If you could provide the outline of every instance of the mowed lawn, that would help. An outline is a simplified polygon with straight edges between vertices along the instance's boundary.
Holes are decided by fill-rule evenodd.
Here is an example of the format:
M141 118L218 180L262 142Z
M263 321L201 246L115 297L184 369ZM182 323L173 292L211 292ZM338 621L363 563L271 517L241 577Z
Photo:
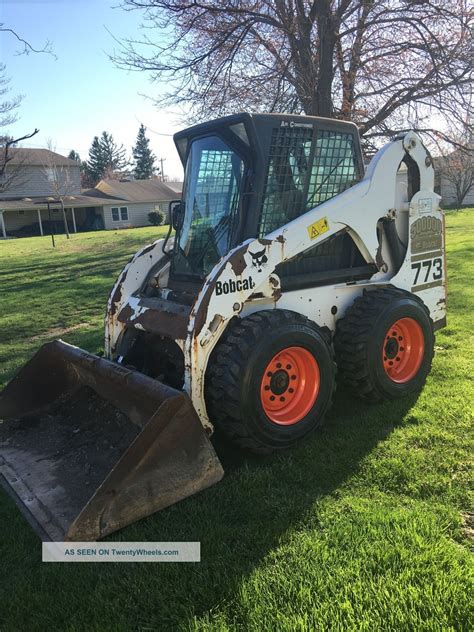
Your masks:
M424 390L417 398L369 407L339 389L326 427L303 444L277 456L258 458L219 448L227 475L220 484L130 527L114 537L121 540L201 541L202 563L190 564L41 564L41 544L9 498L0 490L0 630L291 630L397 630L473 630L473 567L469 551L473 530L469 486L471 479L473 384L473 285L474 209L447 214L449 290L448 327L437 334L434 367ZM0 382L5 383L42 342L59 337L94 352L102 349L103 317L108 293L123 264L138 247L156 237L162 229L148 228L59 238L54 251L46 237L0 242Z

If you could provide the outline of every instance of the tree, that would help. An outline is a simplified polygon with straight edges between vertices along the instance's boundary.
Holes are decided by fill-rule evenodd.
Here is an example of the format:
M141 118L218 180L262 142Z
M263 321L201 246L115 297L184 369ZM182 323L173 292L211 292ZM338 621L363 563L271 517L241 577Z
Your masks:
M75 161L80 163L81 161L79 154L73 149L69 152L68 157L68 158Z
M146 129L141 123L138 133L136 143L132 150L135 163L134 174L136 179L150 179L156 171L154 165L156 158L149 146L149 139L145 136Z
M52 196L56 201L60 202L65 230L68 240L69 238L69 231L64 204L66 197L77 193L77 186L71 175L71 168L63 165L58 165L55 158L56 152L51 140L48 140L47 147L49 151L43 165L43 174L46 180L48 181Z
M15 30L10 28L4 23L0 23L0 32L7 33L12 36L20 43L21 47L16 54L19 55L28 55L31 53L45 53L51 55L56 59L57 58L52 49L51 42L48 40L45 42L42 48L36 48L29 42L21 37Z
M125 150L123 145L118 146L115 142L112 135L104 131L100 138L95 135L89 153L89 159L85 166L86 175L91 187L95 186L99 181L105 177L114 177L122 171L129 163L125 156Z
M15 161L15 165L10 165L7 172L7 166L13 159L9 148L16 146L20 142L31 138L39 132L37 128L32 132L15 138L10 135L1 132L2 129L15 123L18 119L18 115L17 111L22 101L23 97L19 95L10 99L6 97L10 91L9 80L6 75L6 65L0 62L0 194L20 184L19 180L22 174L23 168L21 161ZM3 23L0 23L0 33L6 33L16 38L22 47L17 54L46 53L55 56L52 51L50 42L48 40L41 49L34 48L29 42L25 40L14 30L10 28Z
M472 79L470 43L471 14L466 0L297 0L124 0L124 9L143 12L145 35L121 42L121 52L113 58L120 67L151 72L151 80L166 82L170 90L156 102L162 104L179 103L188 105L195 120L242 110L291 112L339 118L356 122L368 143L411 127L437 138L442 133L431 124L433 111L446 120L461 122L470 106L470 83Z
M36 129L31 133L16 138L8 134L0 134L0 194L8 191L19 185L23 170L23 166L20 161L16 161L11 165L7 172L7 166L13 159L10 148L16 146L20 141L29 139L40 131ZM18 115L17 111L23 98L20 94L12 98L8 98L10 90L10 81L6 74L6 69L5 65L0 63L0 131L18 121Z
M444 179L452 188L455 198L456 207L461 207L467 195L474 185L474 152L471 145L471 149L458 149L437 159L438 170L442 180Z

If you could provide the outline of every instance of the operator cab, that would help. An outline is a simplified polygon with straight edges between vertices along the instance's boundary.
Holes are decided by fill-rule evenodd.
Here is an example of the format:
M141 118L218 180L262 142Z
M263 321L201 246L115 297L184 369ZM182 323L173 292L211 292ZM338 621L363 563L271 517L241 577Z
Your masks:
M173 135L185 172L182 200L173 214L175 237L167 285L172 294L168 299L191 303L211 270L230 250L247 239L265 236L353 185L363 177L364 169L357 127L352 123L325 118L280 114L255 114L241 113L194 126ZM366 264L348 234L344 234L293 260L279 265L278 271L284 288L288 278L288 287L302 274L311 274Z

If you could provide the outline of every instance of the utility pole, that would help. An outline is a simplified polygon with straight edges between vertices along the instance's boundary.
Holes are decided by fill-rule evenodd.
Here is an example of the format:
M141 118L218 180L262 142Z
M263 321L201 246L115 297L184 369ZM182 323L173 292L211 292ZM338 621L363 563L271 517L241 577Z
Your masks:
M164 168L163 164L166 159L164 158L160 158L158 159L161 165L161 169L160 173L161 177L161 181L164 182Z

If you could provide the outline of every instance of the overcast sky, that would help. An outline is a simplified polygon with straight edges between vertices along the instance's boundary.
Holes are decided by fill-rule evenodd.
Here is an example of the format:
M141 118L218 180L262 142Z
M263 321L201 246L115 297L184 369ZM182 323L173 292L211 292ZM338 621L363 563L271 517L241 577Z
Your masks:
M153 150L158 158L165 158L164 167L165 174L179 179L183 176L181 166L171 135L187 125L180 120L179 112L159 110L141 94L157 96L159 87L150 83L147 74L118 70L107 57L117 46L105 27L117 37L137 35L140 22L140 14L111 7L115 0L0 0L0 22L15 30L35 47L41 48L46 40L50 40L57 59L46 54L17 55L21 45L10 34L0 33L0 59L6 66L6 72L11 80L11 95L22 94L24 98L19 111L20 120L7 131L13 135L21 135L37 127L41 132L22 146L44 147L50 138L59 153L66 154L73 148L85 159L94 136L105 130L112 133L117 143L123 143L129 153L134 142L141 122L146 126Z

